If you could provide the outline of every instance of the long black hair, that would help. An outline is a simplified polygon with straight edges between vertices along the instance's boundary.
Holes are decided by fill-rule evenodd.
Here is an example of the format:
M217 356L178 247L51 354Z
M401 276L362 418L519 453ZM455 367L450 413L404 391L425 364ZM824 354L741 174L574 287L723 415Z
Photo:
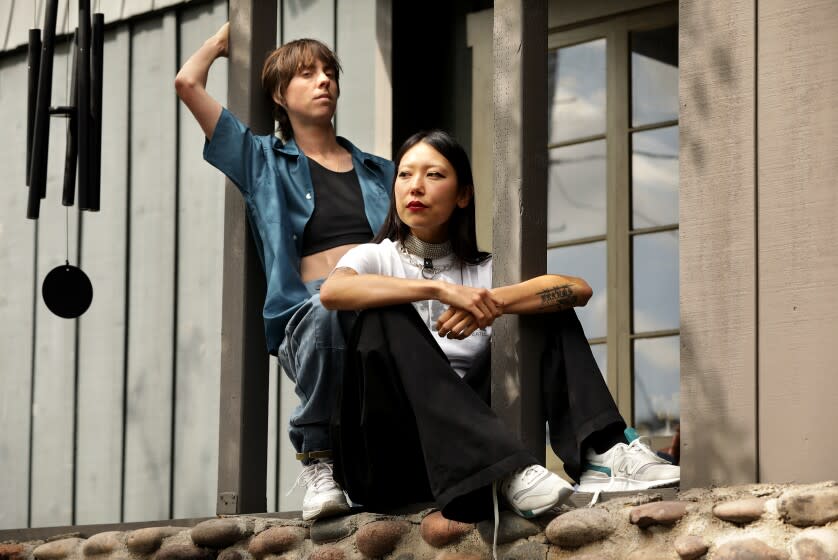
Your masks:
M391 187L389 210L384 222L373 242L378 243L386 239L403 243L410 233L409 227L400 220L396 208L394 189L400 162L407 151L421 142L428 144L448 160L456 174L458 186L458 196L468 192L470 196L467 204L463 209L456 205L448 222L448 233L455 255L463 261L470 264L477 264L491 256L477 248L473 174L468 157L462 146L447 132L438 129L416 132L404 142L398 151L394 160L396 170Z

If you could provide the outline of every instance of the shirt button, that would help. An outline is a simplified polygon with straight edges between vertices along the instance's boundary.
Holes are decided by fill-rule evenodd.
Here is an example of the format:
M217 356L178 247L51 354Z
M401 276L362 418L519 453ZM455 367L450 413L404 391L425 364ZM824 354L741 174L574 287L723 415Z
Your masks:
M293 240L297 240L297 235L295 234L293 235L292 236Z
M309 200L312 198L310 191L309 193L306 193L305 198Z

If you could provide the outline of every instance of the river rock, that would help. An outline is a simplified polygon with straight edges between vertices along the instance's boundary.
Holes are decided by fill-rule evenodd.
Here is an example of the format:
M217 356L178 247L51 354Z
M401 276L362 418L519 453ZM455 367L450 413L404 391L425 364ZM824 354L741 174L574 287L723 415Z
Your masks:
M834 530L826 528L817 528L804 530L796 536L792 542L790 547L792 560L833 560L838 559L838 533Z
M786 522L799 527L806 527L816 525L822 525L838 519L838 486L809 489L785 492L778 502L778 510L781 516Z
M444 518L441 512L437 511L426 516L422 521L420 527L420 532L424 541L436 548L441 548L457 540L469 532L474 529L474 525L455 521Z
M545 530L546 536L550 543L567 548L575 548L604 539L613 533L616 528L616 523L607 512L600 509L588 508L573 510L557 517L550 522Z
M206 547L218 549L225 548L245 538L251 534L251 531L245 527L244 520L235 518L223 518L219 519L211 519L200 523L190 530L190 535L192 540L198 547Z
M747 499L735 500L718 504L713 507L713 514L718 518L730 522L740 524L745 524L760 519L765 511L765 505L768 498L749 498Z
M268 554L275 554L291 550L295 548L308 537L309 531L303 527L287 526L276 526L261 532L252 538L249 543L248 550L254 557L261 558Z
M52 541L45 543L37 547L33 550L33 556L38 560L57 560L70 555L81 545L83 539L75 537Z
M538 534L541 530L537 525L509 511L502 511L499 516L499 522L497 542L500 545ZM494 521L490 519L481 522L477 524L478 531L483 541L491 545L493 541L494 525Z
M760 540L755 538L747 538L728 542L720 546L713 555L713 560L788 560L788 556L785 551L778 550L769 546Z
M693 560L698 558L705 554L709 548L709 544L702 537L693 535L685 535L678 538L674 543L674 547L676 552L682 560Z
M366 556L373 558L379 557L389 553L394 550L400 539L409 530L409 524L403 521L387 520L381 521L374 521L361 527L356 534L356 545L359 551Z
M687 512L687 504L679 501L662 501L642 505L634 507L630 512L630 522L641 528L645 528L654 525L673 525L679 521Z
M188 531L188 528L182 527L165 526L163 527L152 527L137 529L129 533L126 541L126 545L130 551L140 553L151 553L158 549L161 545L164 539L177 534L183 531Z

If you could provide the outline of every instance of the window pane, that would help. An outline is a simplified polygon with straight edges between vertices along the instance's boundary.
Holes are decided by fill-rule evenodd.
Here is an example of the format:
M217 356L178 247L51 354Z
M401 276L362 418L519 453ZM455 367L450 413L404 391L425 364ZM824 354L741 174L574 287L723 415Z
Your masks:
M606 261L606 241L566 247L548 250L547 259L547 272L554 274L564 274L580 277L586 280L593 290L593 295L585 307L577 308L577 314L588 338L595 338L607 335Z
M632 97L632 125L635 126L668 120L678 119L678 44L677 25L648 31L631 33Z
M603 343L591 345L591 349L604 380L607 382L607 344Z
M671 435L680 418L680 369L679 336L634 340L634 425L641 433L651 435Z
M598 134L605 134L606 82L606 59L605 38L548 52L548 143L555 143Z
M679 328L679 273L678 230L665 232L633 236L633 304L634 333Z
M678 126L664 128L640 132L632 134L632 197L633 201L632 222L633 228L638 228L678 223L678 153L679 147Z
M606 144L604 140L599 140L582 144L549 150L548 191L548 243L556 242L606 234Z

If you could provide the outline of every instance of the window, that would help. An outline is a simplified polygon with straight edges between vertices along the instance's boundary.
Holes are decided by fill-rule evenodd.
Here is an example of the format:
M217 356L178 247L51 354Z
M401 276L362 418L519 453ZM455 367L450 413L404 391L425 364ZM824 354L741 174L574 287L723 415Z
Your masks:
M663 447L670 439L680 415L679 402L678 153L678 63L677 6L671 5L635 11L589 25L551 31L549 38L548 73L548 272L573 274L587 279L595 295L579 314L596 359L624 416L642 433L659 437L654 446Z

